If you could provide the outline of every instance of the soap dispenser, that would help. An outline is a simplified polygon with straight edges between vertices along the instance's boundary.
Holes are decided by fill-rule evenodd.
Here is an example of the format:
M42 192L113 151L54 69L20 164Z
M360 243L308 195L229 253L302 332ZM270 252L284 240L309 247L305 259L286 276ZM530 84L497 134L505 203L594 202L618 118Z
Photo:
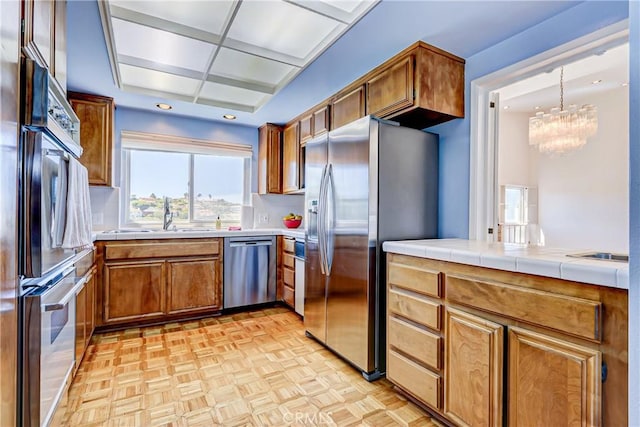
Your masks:
M215 226L216 230L220 230L221 228L221 220L219 216L218 215L215 223Z

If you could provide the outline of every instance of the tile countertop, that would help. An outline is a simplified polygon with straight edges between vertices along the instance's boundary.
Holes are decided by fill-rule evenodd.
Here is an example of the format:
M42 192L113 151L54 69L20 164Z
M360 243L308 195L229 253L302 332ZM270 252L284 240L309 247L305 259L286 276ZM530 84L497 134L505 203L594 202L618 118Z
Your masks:
M99 240L130 240L153 239L195 238L226 237L232 237L236 236L240 237L249 236L272 235L281 235L300 238L305 238L305 233L304 229L269 228L259 229L246 229L234 231L209 229L196 229L191 230L167 231L137 231L133 229L129 229L124 232L120 231L116 232L111 231L94 233L94 241Z
M629 289L629 282L628 263L602 260L592 260L568 257L565 255L586 252L590 250L574 250L533 246L518 244L491 243L487 242L461 239L434 239L426 240L390 241L384 242L383 247L384 251L388 252L503 270L530 274L624 289Z

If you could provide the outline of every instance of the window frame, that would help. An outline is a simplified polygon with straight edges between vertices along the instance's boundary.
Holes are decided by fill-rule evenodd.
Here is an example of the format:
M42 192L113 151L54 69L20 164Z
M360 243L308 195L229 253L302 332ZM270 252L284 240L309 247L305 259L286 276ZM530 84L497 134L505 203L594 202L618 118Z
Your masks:
M185 227L214 225L215 220L200 220L194 219L194 168L196 155L204 155L225 156L243 158L243 184L241 205L249 205L251 195L251 167L253 155L253 149L251 145L225 143L178 137L174 136L123 131L121 135L121 188L125 191L121 191L121 202L123 207L120 211L120 223L127 227L141 227L157 225L162 226L161 222L142 223L131 220L130 209L131 184L130 182L131 158L130 154L132 150L188 154L189 158L188 181L188 221L184 223Z

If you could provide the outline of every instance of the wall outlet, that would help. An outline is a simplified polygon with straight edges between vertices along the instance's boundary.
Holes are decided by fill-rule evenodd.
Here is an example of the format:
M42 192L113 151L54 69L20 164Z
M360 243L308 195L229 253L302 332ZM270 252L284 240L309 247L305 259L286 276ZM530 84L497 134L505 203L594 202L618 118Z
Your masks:
M267 224L269 221L269 217L268 213L267 213L262 212L258 213L258 223L261 224Z

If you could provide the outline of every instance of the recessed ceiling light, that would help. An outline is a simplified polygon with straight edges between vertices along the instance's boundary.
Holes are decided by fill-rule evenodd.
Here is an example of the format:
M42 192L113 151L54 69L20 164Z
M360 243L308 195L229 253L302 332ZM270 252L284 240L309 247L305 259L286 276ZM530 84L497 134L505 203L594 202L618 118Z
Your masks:
M600 78L599 80L595 80L591 82L591 83L595 85L596 84L598 84L602 82L602 81Z
M171 110L172 108L172 106L168 104L164 103L158 103L157 102L156 107L163 110Z
M235 120L236 118L236 116L231 114L224 114L223 117L224 119L231 120Z
M535 106L534 109L537 110L541 109L543 107L539 106Z
M626 87L630 84L627 82L624 83L622 83L621 86Z
M507 110L511 107L509 105L505 105L503 108L505 110Z

